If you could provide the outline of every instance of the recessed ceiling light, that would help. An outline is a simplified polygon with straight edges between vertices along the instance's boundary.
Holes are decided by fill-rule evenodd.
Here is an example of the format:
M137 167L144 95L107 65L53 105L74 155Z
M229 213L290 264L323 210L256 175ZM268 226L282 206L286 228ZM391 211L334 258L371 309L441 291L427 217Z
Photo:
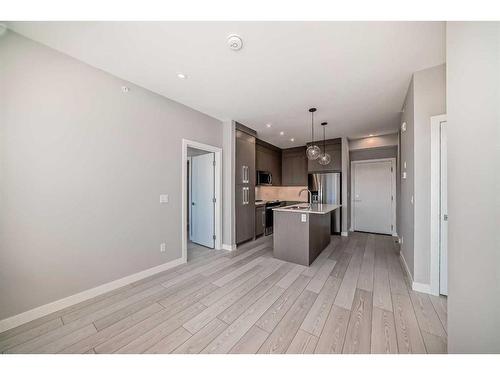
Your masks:
M293 138L291 138L290 141L293 142L296 140Z
M282 131L279 133L282 137L284 135L284 131Z
M180 79L187 79L187 75L182 73L177 73L177 77Z
M373 137L375 135L373 134L369 134L369 137Z
M266 124L267 129L268 128L271 128L273 126L271 125L273 124L270 123Z

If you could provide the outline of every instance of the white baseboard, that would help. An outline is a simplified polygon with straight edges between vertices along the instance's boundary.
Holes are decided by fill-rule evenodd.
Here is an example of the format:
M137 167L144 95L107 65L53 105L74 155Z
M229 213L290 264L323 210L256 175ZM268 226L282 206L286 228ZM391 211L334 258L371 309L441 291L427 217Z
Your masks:
M407 274L410 279L411 282L413 286L413 282L414 283L412 275L407 264L402 252L400 252L400 256L401 262L402 263Z
M431 288L430 284L425 284L416 282L412 282L412 289L415 291L424 293L428 294L432 294L431 292Z
M223 250L232 251L236 249L236 245L224 244L222 244L222 248Z
M341 236L347 237L348 236L348 232L341 232Z
M179 258L168 262L145 270L110 282L61 299L2 320L0 322L0 332L3 332L60 310L119 288L132 283L172 268L185 263L184 258Z
M410 278L412 290L428 294L432 294L431 292L431 288L430 284L426 284L417 282L414 281L402 252L400 254L401 261L408 276Z

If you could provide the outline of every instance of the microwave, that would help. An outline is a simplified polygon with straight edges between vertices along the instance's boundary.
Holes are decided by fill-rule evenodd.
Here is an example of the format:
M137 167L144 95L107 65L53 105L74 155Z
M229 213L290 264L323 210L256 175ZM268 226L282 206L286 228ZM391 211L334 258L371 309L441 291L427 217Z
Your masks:
M257 179L256 177L257 183L255 184L260 185L272 185L272 176L271 172L263 171L257 171Z

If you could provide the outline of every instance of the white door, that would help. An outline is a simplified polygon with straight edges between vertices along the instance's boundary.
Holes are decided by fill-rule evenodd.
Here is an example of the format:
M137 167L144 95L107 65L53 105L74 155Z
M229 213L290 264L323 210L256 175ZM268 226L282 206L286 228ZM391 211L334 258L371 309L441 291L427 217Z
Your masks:
M448 222L447 199L447 122L441 122L440 125L440 259L439 263L440 271L440 294L447 295L448 293L447 283L448 277L447 245L448 233Z
M201 155L191 157L191 203L190 236L191 241L210 248L214 248L214 233L215 201L214 156L213 152Z
M353 226L354 230L368 232L386 234L393 234L395 215L394 217L395 192L393 192L395 167L393 160L381 160L379 161L373 161L353 162L353 191L352 195L353 205Z

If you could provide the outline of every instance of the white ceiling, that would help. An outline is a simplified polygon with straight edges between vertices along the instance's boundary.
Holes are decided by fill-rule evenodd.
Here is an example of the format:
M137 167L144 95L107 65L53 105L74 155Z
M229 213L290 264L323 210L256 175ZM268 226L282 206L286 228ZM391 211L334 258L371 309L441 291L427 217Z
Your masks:
M256 130L262 139L284 148L302 144L310 139L310 117L307 109L313 105L318 108L315 134L319 135L320 121L328 121L327 137L346 136L352 138L395 132L398 126L399 114L412 73L445 62L445 26L443 22L9 22L9 27L21 34L54 48L98 68L222 120L234 119ZM230 50L226 43L227 36L233 33L242 35L244 48L237 52ZM182 80L177 77L178 71L188 75L188 79Z

